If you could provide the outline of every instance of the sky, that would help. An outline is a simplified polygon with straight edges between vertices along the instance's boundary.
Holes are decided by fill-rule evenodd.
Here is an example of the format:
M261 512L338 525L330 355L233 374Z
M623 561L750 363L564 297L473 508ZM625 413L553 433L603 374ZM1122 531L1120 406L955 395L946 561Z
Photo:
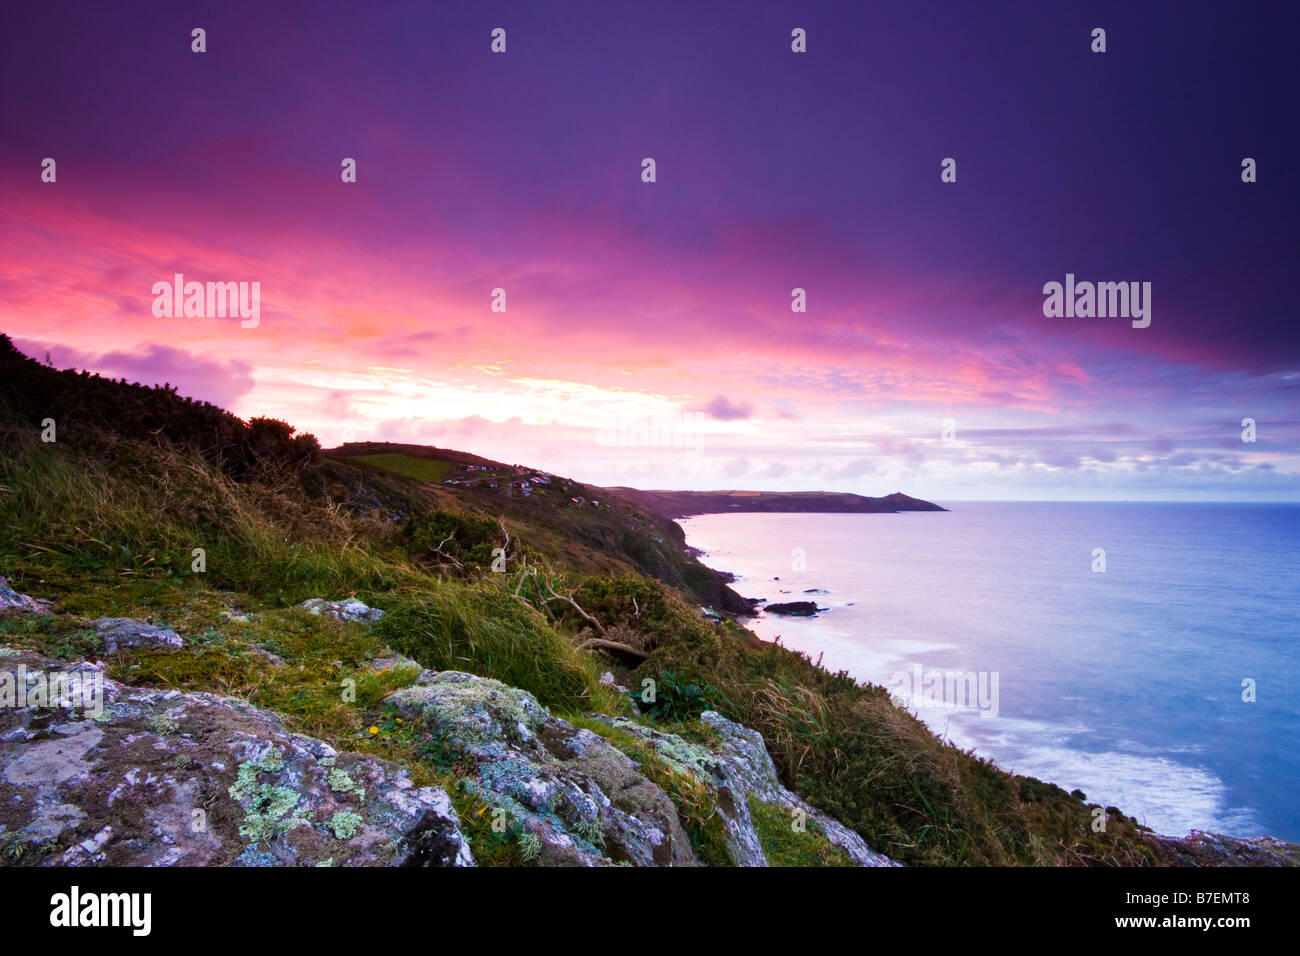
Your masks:
M244 416L277 416L331 444L381 439L455 448L611 486L904 492L928 499L1300 500L1300 345L1296 303L1300 241L1297 14L1293 5L1176 3L562 3L223 3L40 3L12 9L0 40L0 328L31 356L145 383L164 382ZM1150 322L1044 314L1044 285L1075 281L1150 283ZM260 319L155 315L155 282L259 282ZM1242 182L1242 159L1255 160L1256 182ZM506 52L491 51L493 29L505 30ZM342 181L343 159L356 160L356 182ZM206 52L192 51L193 28L205 30ZM794 28L806 31L806 53L792 50ZM943 160L955 160L956 182L942 182ZM1106 52L1093 52L1095 27L1105 29ZM55 182L42 181L44 159L56 160Z

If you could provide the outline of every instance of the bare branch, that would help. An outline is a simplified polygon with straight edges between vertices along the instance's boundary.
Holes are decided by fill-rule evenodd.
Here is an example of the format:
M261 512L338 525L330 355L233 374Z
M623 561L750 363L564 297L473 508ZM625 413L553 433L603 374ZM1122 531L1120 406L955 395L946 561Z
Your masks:
M571 593L567 596L558 594L550 582L545 582L548 591L550 591L551 597L543 598L540 602L543 606L557 600L565 602L572 606L582 618L592 625L599 634L605 634L605 629L603 625L578 605Z
M620 642L596 638L585 641L578 646L578 650L593 649L599 649L614 650L643 659L650 657L647 653Z

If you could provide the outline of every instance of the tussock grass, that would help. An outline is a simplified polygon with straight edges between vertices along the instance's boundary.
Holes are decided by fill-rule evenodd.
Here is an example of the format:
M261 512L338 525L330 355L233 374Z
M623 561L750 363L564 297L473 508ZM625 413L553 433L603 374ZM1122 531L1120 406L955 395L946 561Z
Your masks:
M61 444L42 444L26 429L0 429L0 557L6 567L47 566L104 577L164 574L288 604L329 592L377 591L416 581L419 573L378 530L298 495L252 483L236 483L195 456L130 440L116 440L87 454ZM191 571L196 547L205 551L206 570L202 576Z
M563 713L597 710L620 715L629 708L624 698L598 681L601 669L595 657L578 651L537 611L489 583L466 585L446 584L393 600L374 632L403 653L436 670L460 670L491 677L534 694L543 705Z

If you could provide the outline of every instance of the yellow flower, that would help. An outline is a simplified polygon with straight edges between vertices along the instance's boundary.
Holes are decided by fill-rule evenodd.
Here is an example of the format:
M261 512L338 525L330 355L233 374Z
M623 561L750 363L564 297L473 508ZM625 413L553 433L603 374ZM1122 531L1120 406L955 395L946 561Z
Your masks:
M401 724L403 719L399 717L395 719L397 724Z
M372 735L377 735L379 732L379 728L373 725L369 727L369 733Z

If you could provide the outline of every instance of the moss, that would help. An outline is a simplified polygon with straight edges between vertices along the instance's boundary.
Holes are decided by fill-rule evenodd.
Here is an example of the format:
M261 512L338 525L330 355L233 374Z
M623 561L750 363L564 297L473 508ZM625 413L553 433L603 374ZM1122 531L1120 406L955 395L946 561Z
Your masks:
M748 805L751 818L769 865L780 867L850 867L855 865L848 853L830 841L816 820L806 819L803 832L796 831L790 809L763 801L753 794L748 794Z

